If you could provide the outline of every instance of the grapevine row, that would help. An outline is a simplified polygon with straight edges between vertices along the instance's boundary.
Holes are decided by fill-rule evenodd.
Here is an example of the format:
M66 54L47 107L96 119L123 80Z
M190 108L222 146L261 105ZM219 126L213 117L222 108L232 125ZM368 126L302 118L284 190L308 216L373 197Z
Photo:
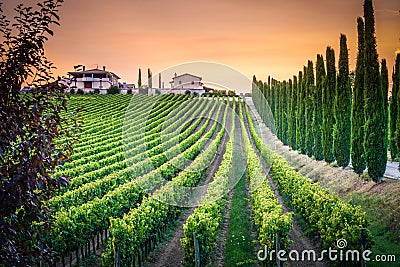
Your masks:
M194 210L193 214L189 216L183 227L185 237L181 239L182 247L184 254L185 263L194 264L195 254L193 235L194 233L200 245L201 262L206 262L209 256L213 250L217 241L218 237L217 231L223 219L223 215L226 204L226 194L229 190L230 182L232 171L233 145L234 139L235 117L234 115L236 107L235 101L233 104L231 123L230 138L226 145L226 149L221 163L212 181L208 186L206 194L202 198L197 209Z
M151 185L157 186L157 182L162 184L163 179L158 179L160 174L169 176L179 171L179 164L185 158L191 159L199 153L200 149L195 142L194 146L198 150L190 149L171 161L164 164L158 169L147 174L136 180L127 183L109 192L101 198L97 198L80 206L75 206L71 207L66 211L57 212L54 221L54 231L48 235L48 240L60 255L65 255L85 244L90 237L109 226L109 217L120 217L128 210L137 203L140 203L145 193L143 190L148 181L152 181ZM200 131L190 137L185 144L187 146L199 139L203 131ZM209 133L211 133L216 129L216 125L210 129ZM206 127L210 120L209 118L206 123L202 128Z
M87 174L82 175L72 180L69 188L77 188L84 184L95 180L111 173L125 168L127 162L128 165L137 164L132 166L133 167L141 168L141 166L147 166L151 165L146 161L141 163L138 161L144 160L148 160L148 154L144 153L139 154L135 153L131 155L129 150L125 152L125 153L128 158L126 163L121 161L92 172ZM181 139L185 139L196 129L202 120L200 116L185 132L184 132L179 135ZM156 155L152 157L151 162L154 166L158 166L163 163L168 159L164 153L160 155ZM186 143L181 143L181 150L189 145ZM169 152L168 154L170 157L177 154ZM204 126L198 131L204 131L206 126ZM216 103L214 102L213 111ZM176 153L177 149L173 150ZM203 111L205 112L209 107Z
M156 145L160 143L160 135L156 128L152 133L152 136L154 136L154 140L144 145L144 136L142 137L134 131L131 135L133 136L124 139L124 146L123 148L120 135L118 140L114 142L110 141L110 145L108 145L108 150L94 154L78 160L75 160L69 164L65 164L64 168L70 168L67 170L62 169L64 172L73 177L80 173L85 173L89 175L89 172L114 163L119 161L124 160L124 148L127 150L131 148L131 147L135 147L135 151L129 152L130 155L135 155L144 151L147 145L148 150L152 148ZM150 158L152 152L148 151ZM158 120L154 123L160 123ZM101 143L97 145L101 147ZM176 122L181 122L181 119ZM201 101L196 101L199 103ZM158 138L155 136L158 135ZM140 130L136 131L140 132Z
M119 251L117 256L120 266L131 266L138 256L139 261L144 260L139 256L143 254L143 247L147 246L149 242L154 242L156 235L160 235L159 230L172 220L181 209L179 206L171 205L171 202L178 203L184 203L188 197L188 193L186 189L181 187L191 187L196 185L200 179L204 177L206 173L206 167L210 164L222 141L228 112L228 105L226 105L223 120L223 124L216 137L202 153L192 162L190 166L175 177L168 183L162 187L151 196L145 198L140 206L132 210L120 219L111 219L110 232L112 236L109 242L106 253L103 257L103 264L107 266L111 266L114 259L114 252ZM197 144L197 150L199 151L211 136L211 131L201 138ZM216 120L213 127L218 125Z
M242 105L240 105L240 112L239 112L243 141L247 162L246 169L248 178L250 183L251 205L253 215L253 219L258 231L258 240L262 249L266 246L269 249L274 249L276 246L276 237L279 237L280 248L284 250L289 248L290 241L288 236L290 231L292 230L292 213L283 213L283 209L270 185L262 166L260 159L257 155L251 143L245 127L242 109Z
M136 179L138 177L145 174L154 168L158 168L162 164L164 164L167 159L157 162L157 164L151 165L138 161L145 161L149 156L145 152L137 156L141 157L136 160L137 163L126 168L126 164L122 162L118 163L125 166L120 170L114 169L112 173L100 179L82 185L74 190L71 190L62 195L52 198L49 202L50 206L59 210L72 206L80 205L97 197L101 197L109 191L130 180ZM185 136L189 136L197 125L196 123L184 133ZM172 147L166 152L170 157L175 155L171 152L167 152L169 151L176 150L175 154L180 152ZM216 101L211 112L212 113L215 107ZM111 165L110 167L112 170L115 165ZM198 123L202 120L200 116ZM175 146L180 147L179 143ZM163 153L162 149L159 153ZM153 157L157 157L156 153ZM154 161L150 157L150 161ZM208 109L204 109L205 112Z
M129 162L136 162L143 159L146 155L145 154L139 155L146 149L146 145L143 140L139 140L141 144L134 149L126 150L125 153L121 151L113 156L100 161L95 162L91 162L77 168L70 170L64 170L64 173L71 176L76 176L76 174L82 173L84 174L76 177L70 182L69 187L62 189L66 191L77 188L84 183L98 178L99 177L103 177L117 170L125 168L125 155L129 154L131 157ZM153 142L147 146L150 149L157 144ZM130 143L126 148L127 149L131 147ZM154 123L160 123L155 121ZM115 146L118 144L116 142Z
M368 224L365 212L363 212L359 206L354 206L343 201L335 194L321 187L320 183L315 183L310 179L303 176L292 168L285 159L275 153L265 145L257 134L252 121L247 105L246 104L245 109L250 131L253 139L262 156L270 165L270 171L273 178L278 184L279 191L287 198L289 203L310 225L312 230L316 231L319 235L322 241L324 247L336 247L336 241L344 237L347 242L347 248L352 249L358 249L360 245L361 232L363 228L367 228ZM366 229L367 240L372 240L370 232Z

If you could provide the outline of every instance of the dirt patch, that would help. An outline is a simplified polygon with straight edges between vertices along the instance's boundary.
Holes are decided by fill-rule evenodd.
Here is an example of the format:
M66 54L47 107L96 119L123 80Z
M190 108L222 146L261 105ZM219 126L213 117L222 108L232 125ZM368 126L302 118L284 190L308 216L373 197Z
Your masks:
M230 190L227 197L227 204L225 210L225 214L224 219L220 227L219 238L217 245L215 259L212 266L216 266L220 267L224 266L225 251L226 245L226 239L229 228L230 216L231 206L231 202L233 195L233 190Z
M174 232L174 234L171 239L166 242L165 244L161 244L161 248L157 251L152 253L148 257L150 260L146 262L145 266L158 266L156 267L163 266L168 267L183 266L182 263L184 256L182 251L181 246L180 238L184 237L183 229L183 225L186 221L188 217L192 214L194 209L190 207L179 220Z

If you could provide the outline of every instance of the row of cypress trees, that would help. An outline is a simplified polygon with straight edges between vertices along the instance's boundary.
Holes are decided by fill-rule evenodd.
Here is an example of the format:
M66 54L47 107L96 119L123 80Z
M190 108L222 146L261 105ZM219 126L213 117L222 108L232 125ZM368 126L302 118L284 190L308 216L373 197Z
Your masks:
M258 81L253 77L254 87L261 90L253 90L253 97L255 104L263 119L272 130L283 143L317 160L324 160L329 163L336 160L337 166L346 167L351 161L354 171L361 175L367 166L369 175L376 181L380 181L386 169L388 142L388 72L385 60L383 58L380 69L376 46L374 13L372 0L364 0L364 18L357 18L358 38L358 47L357 64L354 76L350 75L349 66L349 59L346 35L340 34L340 49L337 72L335 65L335 51L330 47L326 48L326 68L323 55L317 54L315 73L313 63L310 59L299 74L288 81L281 82L269 77L267 82ZM391 120L390 137L390 142L392 157L398 156L400 149L400 118L400 100L399 55L393 74L394 84L390 107Z

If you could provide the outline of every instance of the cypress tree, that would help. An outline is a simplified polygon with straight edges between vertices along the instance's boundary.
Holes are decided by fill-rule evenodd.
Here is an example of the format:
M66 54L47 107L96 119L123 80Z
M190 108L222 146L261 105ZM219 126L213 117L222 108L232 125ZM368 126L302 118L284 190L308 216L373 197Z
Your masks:
M381 82L383 95L385 115L386 117L388 114L388 102L387 100L389 85L388 71L386 59L382 59L381 64ZM387 121L386 119L385 121Z
M261 117L263 122L266 123L266 95L264 83L260 80L259 82L258 80L258 85L260 90L261 90L260 107L260 111L259 113Z
M365 122L364 105L364 23L363 19L359 17L357 20L358 26L358 51L355 75L353 98L352 113L352 124L351 147L351 159L354 172L358 174L362 174L366 167L366 164L364 156L364 126Z
M398 149L396 133L398 112L398 108L399 102L398 97L400 86L400 53L396 55L395 66L393 67L392 80L393 81L392 94L390 104L390 137L389 141L391 156L393 162L397 157L399 149Z
M282 122L282 141L284 145L288 145L288 122L289 118L288 113L288 93L287 82L285 81L284 80L281 84L282 100L281 98L282 104L282 114L281 118Z
M281 141L282 139L282 137L281 132L282 134L281 127L281 111L280 113L281 107L281 103L280 99L281 97L280 92L280 88L278 83L275 79L274 83L275 97L275 104L276 102L275 109L275 120L276 126L275 124L277 135L277 136Z
M272 106L272 102L273 102L272 98L272 94L270 80L270 76L268 76L268 82L266 83L267 93L268 99L267 97L268 102L267 109L267 114L268 126L270 129L273 128L272 121L273 123Z
M290 104L290 118L291 116L289 127L289 143L291 147L295 150L297 149L296 144L296 107L297 99L296 90L297 78L295 75L294 78L293 83L291 79L289 80L289 84L290 100L289 98Z
M291 133L292 127L291 123L293 118L292 115L292 104L291 100L292 90L292 82L290 78L286 85L287 89L286 90L287 96L287 100L288 116L287 114L288 120L287 119L288 126L287 135L288 143L289 147L292 147L292 142Z
M307 86L306 82L307 74L307 66L303 66L303 77L302 84L304 92L304 111L302 120L304 121L303 124L304 128L302 133L304 140L303 147L304 145L304 154L307 154L307 139L306 141L307 135L307 124L306 119L307 97Z
M274 79L271 79L270 87L271 103L271 108L272 114L275 118L275 92L273 84Z
M256 77L257 76L253 75L252 82L252 99L254 103L254 104L258 111L259 105L258 106L259 97L259 93L256 89L256 81L257 83Z
M390 156L392 159L392 161L396 160L399 151L397 147L396 134L397 113L398 111L398 102L399 84L398 75L400 64L400 54L397 54L395 64L393 67L392 79L393 83L392 91L392 95L390 99L390 123L389 136L390 134L389 140Z
M263 99L262 93L259 88L258 86L258 82L256 79L255 75L253 75L252 86L252 98L255 106L257 110L261 117L263 116L262 113L262 97Z
M275 79L272 79L271 85L273 97L274 106L273 111L274 120L275 124L275 133L278 138L278 124L279 126L278 117L278 105L279 107L278 99L279 99L277 90L275 82Z
M267 82L263 82L263 86L265 98L267 101L268 103L269 99L269 95L268 86Z
M313 146L314 148L313 123L313 119L314 103L313 105L314 99L314 93L315 89L314 80L314 75L313 64L311 60L310 61L309 59L308 64L306 71L305 83L306 93L306 104L305 108L306 120L306 148L307 154L310 158L314 155Z
M269 75L268 78L267 82L268 94L268 103L271 110L272 108L272 98L271 83L270 84L271 79Z
M275 85L276 95L275 93L276 100L275 98L276 102L275 110L276 116L276 126L277 136L281 141L281 130L280 123L281 125L280 112L280 93L277 81L275 79Z
M297 76L294 75L293 78L292 98L292 103L293 125L293 134L292 132L293 138L293 149L296 150L297 150L297 123L298 103L298 95Z
M276 125L275 119L276 121L275 112L275 93L273 83L273 79L271 79L271 83L270 87L271 93L270 92L271 96L271 107L270 107L271 109L273 121L272 122L274 125L273 130L274 128L274 134L276 134L276 129L275 125Z
M334 131L334 155L339 166L344 167L348 166L350 159L350 149L351 127L351 88L349 76L348 50L347 47L347 39L345 35L341 33L340 40L339 72L337 78L335 102L335 115L336 121Z
M138 80L138 87L140 88L142 85L141 74L141 70L139 67Z
M257 100L258 112L261 118L263 119L262 108L262 103L263 93L262 82L260 87L260 82L261 81L257 80L255 82L258 98L257 96Z
M380 81L378 54L376 49L375 26L374 12L372 2L372 0L365 0L364 4L365 40L364 62L365 66L364 80L365 96L365 116L366 120L364 145L365 151L365 157L369 175L375 182L380 182L386 168L387 158L387 154L384 149L385 145L384 112L384 98Z
M314 155L316 160L322 160L323 158L322 132L322 93L324 85L326 73L325 72L324 60L322 55L317 55L316 70L316 86L314 94L313 126L314 149Z
M305 138L305 93L303 79L303 72L299 71L299 78L297 86L299 91L297 100L298 106L298 112L296 120L296 136L297 146L300 153L304 154L306 153Z
M260 80L257 83L257 85L260 91L259 106L259 115L261 116L262 120L262 121L266 123L265 111L266 109L266 104L264 83Z
M385 151L386 155L386 162L387 160L388 139L388 112L389 114L388 107L388 96L389 82L389 78L387 66L386 59L382 59L381 64L381 84L382 92L383 96L382 96L384 104L384 118L383 123L384 121L384 127L383 127L385 131L384 138L384 144L383 150Z
M276 89L274 83L274 79L271 79L271 101L272 103L271 108L273 119L274 117L275 127L274 126L275 131L274 134L277 134L276 121L276 105L277 107L276 98L277 100L276 93Z
M261 107L261 111L263 123L264 122L268 127L267 112L268 103L267 98L268 98L267 91L267 87L266 83L265 83L260 80L260 85L262 89Z
M333 131L335 123L334 110L334 102L336 86L336 79L335 56L335 52L331 47L327 47L326 52L326 69L327 71L326 82L324 83L322 95L323 115L322 137L323 141L322 141L324 153L324 158L326 162L330 163L334 161L333 148Z
M280 139L283 143L284 137L284 96L282 84L281 82L277 82L277 84L279 95L279 118L280 122L279 123Z
M148 70L148 84L149 88L152 88L152 73L149 67Z

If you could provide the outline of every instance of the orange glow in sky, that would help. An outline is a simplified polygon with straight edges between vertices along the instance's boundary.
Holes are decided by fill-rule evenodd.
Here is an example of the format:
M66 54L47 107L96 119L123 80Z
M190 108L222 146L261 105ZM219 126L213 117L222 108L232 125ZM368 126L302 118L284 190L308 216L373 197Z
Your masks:
M350 59L350 70L354 70L357 50L357 17L363 15L363 0L287 0L283 1L271 0L81 0L66 0L59 13L61 17L61 27L53 27L56 36L50 38L46 46L46 54L58 68L56 75L62 76L73 69L74 65L82 64L89 68L106 66L128 83L137 83L138 67L142 68L142 79L146 77L148 67L155 74L170 66L191 61L212 61L228 65L240 71L251 79L253 74L264 81L269 75L280 80L289 79L301 69L309 58L315 62L317 53L325 54L326 46L333 46L338 61L340 32L347 35ZM378 51L380 58L386 58L391 73L394 62L396 50L400 50L400 0L374 0ZM6 0L3 7L5 14L11 17L13 7L18 3L35 4L35 0Z

